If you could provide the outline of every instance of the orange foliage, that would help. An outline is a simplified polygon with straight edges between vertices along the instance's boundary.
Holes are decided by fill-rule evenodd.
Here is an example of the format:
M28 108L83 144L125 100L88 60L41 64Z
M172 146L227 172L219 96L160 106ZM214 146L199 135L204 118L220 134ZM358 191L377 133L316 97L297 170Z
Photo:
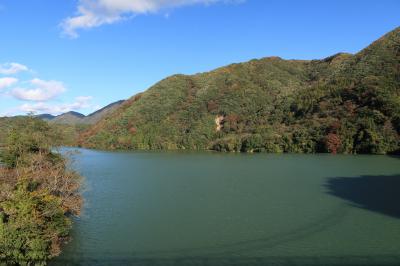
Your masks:
M333 154L337 154L337 153L341 146L341 141L338 135L337 135L333 133L329 133L325 138L325 145L328 151L332 153Z

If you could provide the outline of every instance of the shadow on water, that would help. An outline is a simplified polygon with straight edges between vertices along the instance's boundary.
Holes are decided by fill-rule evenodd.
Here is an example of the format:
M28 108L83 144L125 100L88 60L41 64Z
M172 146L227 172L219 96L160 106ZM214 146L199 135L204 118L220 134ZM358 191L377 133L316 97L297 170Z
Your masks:
M392 175L388 176L384 175L379 176L362 176L353 178L347 177L337 177L331 178L327 181L326 186L328 193L337 197L347 200L354 206L376 212L400 219L400 175Z

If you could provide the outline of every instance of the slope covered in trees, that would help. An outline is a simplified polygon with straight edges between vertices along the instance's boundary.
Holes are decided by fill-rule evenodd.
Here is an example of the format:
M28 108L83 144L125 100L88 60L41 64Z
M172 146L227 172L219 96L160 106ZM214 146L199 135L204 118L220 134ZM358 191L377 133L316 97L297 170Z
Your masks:
M80 145L93 148L118 149L208 149L226 151L306 152L359 153L391 153L399 151L400 113L400 28L397 28L355 55L347 54L338 54L322 60L284 60L276 57L253 60L246 63L234 64L209 72L190 76L177 75L164 79L145 92L131 98L115 111L101 120L80 136Z
M89 125L94 124L118 108L125 100L119 100L121 101L114 102L90 114L86 116L78 112L72 111L55 116L50 114L42 114L35 116L37 117L54 124L67 125Z

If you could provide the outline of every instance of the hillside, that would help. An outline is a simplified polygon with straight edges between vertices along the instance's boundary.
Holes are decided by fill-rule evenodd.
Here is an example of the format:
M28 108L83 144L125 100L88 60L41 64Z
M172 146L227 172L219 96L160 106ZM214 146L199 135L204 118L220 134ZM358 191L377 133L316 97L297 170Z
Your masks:
M0 117L0 150L4 143L10 128L11 124L12 121L20 118L12 118Z
M101 120L104 117L110 114L114 111L120 106L121 106L124 101L125 100L121 100L116 102L115 102L108 105L90 114L83 119L83 124L94 124Z
M61 114L57 116L54 116L50 114L45 114L37 115L37 117L55 124L74 125L91 125L96 123L104 117L108 115L118 108L125 100L121 100L116 102L115 102L108 105L86 116L80 113L73 111Z
M42 115L37 115L36 117L46 121L49 121L55 118L56 116L49 114L40 114Z
M313 152L368 153L391 153L399 150L400 115L400 28L396 28L355 55L340 53L321 60L286 60L276 57L271 57L223 67L210 72L193 75L175 75L162 80L146 91L131 98L116 110L102 119L80 136L80 145L92 148L115 149L211 149L221 151Z
M65 146L75 146L79 135L91 125L97 122L102 118L111 113L121 105L125 101L121 100L108 105L86 116L80 113L72 111L56 116L49 114L36 115L36 117L48 122L55 134L58 136L59 144ZM4 140L9 133L11 127L18 123L22 120L26 118L26 116L17 116L13 117L0 117L0 148Z
M81 124L83 119L85 118L85 115L82 114L77 112L72 111L65 113L54 117L54 118L49 120L50 122L60 124Z

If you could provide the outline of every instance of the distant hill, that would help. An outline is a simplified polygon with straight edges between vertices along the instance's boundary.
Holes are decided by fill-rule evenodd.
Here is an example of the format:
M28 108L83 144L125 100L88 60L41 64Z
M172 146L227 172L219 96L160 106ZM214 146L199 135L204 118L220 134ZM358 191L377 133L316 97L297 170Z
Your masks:
M83 120L85 117L86 116L82 114L77 112L71 111L54 117L53 119L49 120L51 123L64 124L81 124Z
M304 152L377 153L390 153L399 150L400 112L400 28L396 28L355 55L340 53L321 60L284 60L278 57L271 57L223 67L210 72L193 75L174 75L159 82L146 91L133 97L105 116L80 136L80 144L86 147L112 149L210 149L224 151Z
M49 114L40 114L42 115L37 115L36 117L44 120L49 121L55 118L56 116Z
M124 100L120 100L120 101L115 102L108 105L90 114L83 119L84 120L84 124L94 124L103 118L110 114L114 111L120 106L124 103Z
M122 104L125 100L121 100L110 104L86 116L78 112L71 111L57 116L54 116L50 114L45 114L37 115L37 117L50 122L58 124L75 125L79 124L88 125L93 124L97 122L102 118L106 116L112 112Z

